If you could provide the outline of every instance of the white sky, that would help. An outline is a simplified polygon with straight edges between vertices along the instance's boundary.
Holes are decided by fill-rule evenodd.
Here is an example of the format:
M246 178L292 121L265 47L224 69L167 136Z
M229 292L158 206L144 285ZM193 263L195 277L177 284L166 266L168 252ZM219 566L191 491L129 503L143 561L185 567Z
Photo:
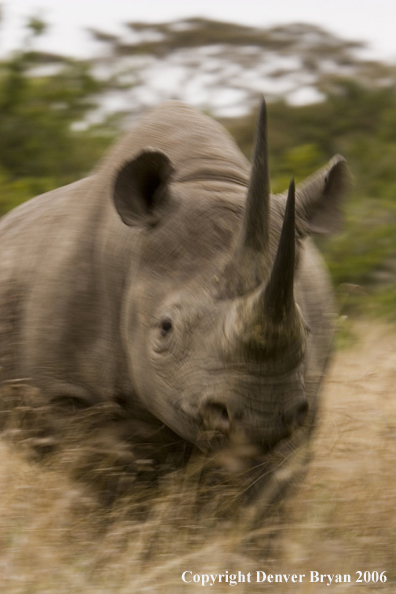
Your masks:
M27 16L41 14L52 27L39 46L50 51L56 51L79 56L89 55L91 48L88 35L84 31L84 27L92 27L113 33L122 32L122 23L136 21L157 22L195 16L201 16L244 24L265 27L283 23L306 22L320 25L347 39L368 41L372 51L371 56L396 62L396 0L178 0L3 0L4 19L0 35L0 53L17 46L21 36L21 28Z

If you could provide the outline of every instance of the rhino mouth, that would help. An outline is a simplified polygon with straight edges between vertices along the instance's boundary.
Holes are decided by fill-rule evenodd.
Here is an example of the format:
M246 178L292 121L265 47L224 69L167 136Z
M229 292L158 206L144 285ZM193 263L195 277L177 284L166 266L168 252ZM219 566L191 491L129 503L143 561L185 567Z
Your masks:
M221 466L233 468L238 470L252 466L262 462L273 454L273 453L281 443L288 439L288 437L280 439L255 443L247 439L246 435L241 432L232 434L225 434L219 430L207 429L202 429L196 439L196 446L204 453L219 462Z
M217 467L230 474L236 474L261 467L264 473L269 472L282 465L298 447L301 442L306 440L307 425L296 427L294 431L274 432L267 439L263 437L260 441L252 441L244 430L236 430L225 433L217 429L202 428L197 437L195 444L206 456L212 460Z
M308 408L300 406L299 414L291 414L290 409L287 413L279 414L273 426L259 429L256 421L252 427L244 421L243 415L234 420L229 414L226 406L216 403L210 403L205 405L205 412L200 418L200 429L195 441L196 445L204 452L215 452L226 449L234 451L235 455L252 458L258 456L264 456L273 451L279 443L289 439L305 424Z

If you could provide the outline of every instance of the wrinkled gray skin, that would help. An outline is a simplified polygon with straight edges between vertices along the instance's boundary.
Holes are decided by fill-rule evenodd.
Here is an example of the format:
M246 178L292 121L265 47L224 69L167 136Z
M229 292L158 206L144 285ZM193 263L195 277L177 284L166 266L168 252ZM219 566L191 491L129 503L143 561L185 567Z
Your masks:
M264 459L268 452L287 443L304 444L313 424L320 385L328 358L333 330L333 297L326 269L308 234L334 231L339 222L339 205L345 190L347 174L344 160L338 156L296 190L296 265L293 300L276 314L276 301L282 302L282 287L275 288L274 309L265 295L281 233L287 195L272 196L268 209L253 204L251 222L243 222L250 166L228 133L210 118L179 102L169 102L150 112L113 148L90 177L33 199L4 217L0 224L0 284L1 380L23 379L40 389L52 403L63 399L81 407L116 399L144 422L168 426L176 435L208 452L224 447L249 460Z

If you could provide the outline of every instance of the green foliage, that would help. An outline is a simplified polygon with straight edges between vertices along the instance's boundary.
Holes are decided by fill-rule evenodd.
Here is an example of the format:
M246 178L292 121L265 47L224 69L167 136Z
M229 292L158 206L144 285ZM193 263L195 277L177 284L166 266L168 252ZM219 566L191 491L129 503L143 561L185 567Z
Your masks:
M96 106L100 96L106 89L106 83L97 80L92 73L90 65L82 61L54 56L47 56L30 49L16 52L8 59L0 62L0 215L21 202L39 193L73 181L87 174L112 139L114 131L109 134L110 126L78 126ZM29 32L25 45L30 48L33 37L40 35L47 25L40 19L31 17L27 25Z
M28 19L27 23L27 27L32 37L37 37L41 35L46 31L47 27L47 23L37 16L32 16Z

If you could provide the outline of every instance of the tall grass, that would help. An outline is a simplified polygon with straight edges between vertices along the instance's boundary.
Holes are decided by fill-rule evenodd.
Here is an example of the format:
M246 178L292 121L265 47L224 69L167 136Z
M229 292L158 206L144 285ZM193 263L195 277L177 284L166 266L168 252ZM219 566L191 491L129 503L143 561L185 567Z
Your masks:
M252 572L252 582L235 585L235 592L250 593L266 591L308 593L327 593L327 585L308 582L310 570L326 574L351 574L351 583L332 585L339 592L394 592L396 588L396 480L394 469L396 454L396 403L394 397L396 378L396 336L390 328L360 324L353 329L359 339L352 347L337 352L326 383L320 424L314 439L314 457L307 476L295 496L273 509L270 519L245 527L246 517L229 509L219 514L219 502L226 506L233 494L232 487L210 507L222 485L214 486L201 507L196 503L202 495L199 487L201 467L193 464L187 473L172 472L153 482L148 468L132 472L127 452L111 447L112 434L107 434L106 448L89 430L81 444L65 441L62 448L52 453L52 436L38 428L26 444L24 424L7 417L7 438L0 443L0 590L1 594L38 593L169 593L186 592L198 586L182 582L181 575L186 570L201 574ZM258 570L274 574L304 573L306 577L302 583L257 584L254 579ZM386 571L387 583L355 583L357 571ZM230 584L217 584L211 588L218 592L229 592ZM118 489L116 497L107 497L114 489ZM25 401L25 415L32 414ZM115 411L108 411L110 421Z

